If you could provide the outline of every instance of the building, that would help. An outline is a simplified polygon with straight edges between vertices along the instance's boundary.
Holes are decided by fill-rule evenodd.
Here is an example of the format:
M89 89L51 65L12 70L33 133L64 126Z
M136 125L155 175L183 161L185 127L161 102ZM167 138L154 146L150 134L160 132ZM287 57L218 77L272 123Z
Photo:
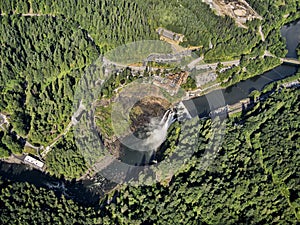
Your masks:
M26 157L25 155L24 162L39 168L42 169L44 167L44 163L43 162L36 159L28 155Z
M172 96L178 93L178 92L180 88L181 84L185 83L189 74L189 73L185 71L181 71L181 72L167 74L165 78L163 78L159 76L154 76L154 79L153 84L164 89L166 91Z
M162 40L165 39L177 42L180 43L178 42L183 42L184 36L184 35L173 32L163 28L158 28L157 31L160 36Z

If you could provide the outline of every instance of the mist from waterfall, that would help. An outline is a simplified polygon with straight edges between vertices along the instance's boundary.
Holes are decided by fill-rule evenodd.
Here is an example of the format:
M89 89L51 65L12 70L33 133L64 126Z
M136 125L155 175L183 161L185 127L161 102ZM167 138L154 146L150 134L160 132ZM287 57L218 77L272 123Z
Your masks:
M134 165L146 164L150 162L154 155L157 150L166 139L167 137L167 132L170 125L175 121L174 117L175 113L170 110L167 110L162 118L151 118L150 123L145 126L141 131L134 135L133 134L126 137L122 140L123 152L121 159L124 162Z
M157 125L157 120L153 119L150 124L150 129L152 130L148 132L149 135L147 139L145 140L145 144L151 148L151 149L155 150L166 140L167 136L167 131L170 125L175 121L174 118L174 112L170 111L172 110L167 110L163 117L159 122ZM153 128L155 129L151 129L151 127Z

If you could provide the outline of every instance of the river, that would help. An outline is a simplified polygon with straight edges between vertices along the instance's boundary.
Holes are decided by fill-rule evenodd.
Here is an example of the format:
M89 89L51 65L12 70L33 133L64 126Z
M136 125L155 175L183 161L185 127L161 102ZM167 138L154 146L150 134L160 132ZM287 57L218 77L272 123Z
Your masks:
M42 187L53 190L57 196L64 195L68 199L72 199L82 204L91 205L98 204L100 197L104 195L105 191L111 190L116 184L107 181L105 178L98 176L91 180L88 179L79 181L74 180L68 181L62 178L57 178L50 175L39 170L33 169L24 164L13 164L0 161L0 177L13 181L18 182L27 182L33 184L37 187Z
M236 103L248 97L250 93L254 90L261 91L266 85L278 80L291 76L297 72L297 66L293 66L285 64L277 67L270 71L263 74L246 80L222 90L216 90L209 93L204 96L197 97L189 100L184 101L184 103L192 117L199 115L202 116L207 116L210 111L227 105L231 105ZM296 49L300 41L300 21L284 26L281 30L282 37L286 38L288 52L286 56L288 58L297 58Z
M62 178L55 178L38 170L32 169L25 165L21 164L11 164L1 161L0 162L0 176L6 179L9 179L16 182L27 182L35 185L38 187L42 187L54 190L57 195L65 194L66 198L71 198L81 203L88 204L96 204L105 191L110 189L116 185L98 176L91 180L71 181L67 181ZM184 102L187 107L190 105L192 116L205 116L213 109L223 106L227 104L230 105L248 97L249 93L254 90L258 90L260 91L268 84L292 75L297 71L297 66L281 65L273 70L256 77L240 82L237 84L222 90L213 91L204 96L198 97ZM284 26L281 30L282 35L287 41L287 46L288 52L287 57L292 58L297 58L296 48L300 41L300 21ZM211 106L211 99L215 100ZM222 99L218 98L223 95ZM196 107L192 107L194 104Z

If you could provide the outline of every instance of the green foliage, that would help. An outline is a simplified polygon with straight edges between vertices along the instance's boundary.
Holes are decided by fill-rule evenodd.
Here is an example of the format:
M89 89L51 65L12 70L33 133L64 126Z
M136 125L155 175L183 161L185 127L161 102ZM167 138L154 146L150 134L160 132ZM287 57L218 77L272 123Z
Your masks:
M6 153L8 152L4 150L7 149L12 153L17 154L18 154L22 153L24 145L24 143L14 135L12 134L8 134L10 135L6 135L2 136L1 140L3 147L4 155L8 154Z
M106 51L122 44L134 41L141 40L158 39L155 29L161 26L174 31L185 35L184 46L203 46L206 53L206 60L210 61L225 60L234 58L253 50L261 38L257 34L257 24L262 23L258 21L249 22L249 29L238 28L232 18L226 17L222 18L214 14L208 5L199 0L182 0L178 1L172 0L167 3L158 0L136 1L127 1L123 0L95 2L91 0L82 0L74 2L70 0L66 1L62 4L48 0L30 3L24 0L17 3L3 3L1 11L8 14L13 13L28 13L30 8L32 13L54 15L63 15L67 18L78 23L82 28L88 32L102 52ZM297 7L295 0L289 0L288 7L278 8L271 5L275 3L253 2L254 7L267 19L262 22L265 30L270 31L276 28L277 32L279 27L282 25L283 17L286 13L294 14ZM271 10L272 15L268 14L260 8ZM210 42L214 47L209 49ZM272 16L276 17L275 24ZM272 19L272 24L268 21ZM272 7L268 8L269 3ZM265 35L268 37L272 35ZM281 45L280 48L285 47Z
M181 87L187 91L193 90L197 88L196 81L193 77L189 76L187 79L186 83L182 84Z
M112 125L111 117L112 109L112 105L107 105L109 106L102 106L97 107L96 115L95 116L96 120L97 128L99 128L99 132L106 138L112 137L112 136L114 133Z
M63 176L67 179L78 178L87 170L86 164L81 152L77 148L72 132L66 136L59 141L47 156L46 161L47 169L50 173L52 175L59 177Z
M2 131L0 131L0 157L3 158L8 157L11 151L10 152L8 148L3 142L5 137L6 140L6 135L4 138L5 133Z
M287 23L293 21L300 18L300 14L299 12L300 6L299 1L295 0L287 0L283 1L273 0L269 1L259 0L249 0L248 3L264 18L261 22L263 30L264 35L266 38L266 46L269 51L279 57L284 57L286 54L285 40L281 36L279 31L282 26Z
M57 2L49 0L44 0L40 1L36 1L32 2L31 7L33 13L55 15L63 15L68 21L76 21L83 29L87 30L90 35L103 53L104 52L121 44L138 40L149 39L153 39L155 34L155 30L148 21L148 10L144 10L140 2L122 0L112 1L106 0L102 1L84 0L77 1L69 0L62 2ZM23 5L18 0L18 4L10 4L4 3L1 9L2 12L9 13L14 10L17 13L27 13L29 12L28 8L16 9L16 5Z
M98 214L93 208L81 206L71 200L66 200L64 196L56 197L53 191L48 191L43 188L37 188L34 186L27 183L13 183L9 181L1 180L0 185L0 202L1 212L0 219L2 224L13 224L11 225L20 224L101 224L101 219Z
M66 23L62 18L42 17L32 17L4 16L0 18L1 22L0 31L2 33L0 41L1 45L1 75L0 80L2 84L0 88L1 108L4 112L11 116L11 122L14 129L17 133L23 137L27 136L30 141L37 144L46 144L57 136L67 126L72 110L72 104L74 92L74 86L79 76L78 71L98 55L95 48L89 41L87 35L72 22Z

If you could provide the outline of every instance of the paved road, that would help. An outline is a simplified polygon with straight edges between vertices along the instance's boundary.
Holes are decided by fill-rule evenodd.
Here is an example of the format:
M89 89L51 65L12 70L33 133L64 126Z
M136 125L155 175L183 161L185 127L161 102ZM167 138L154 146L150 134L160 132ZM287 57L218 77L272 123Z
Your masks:
M46 14L32 13L23 13L25 14L20 14L21 16L28 17L43 16L57 17L55 15L51 14ZM7 16L7 14L3 13L1 13L0 16Z
M300 65L300 60L293 58L278 58L280 59L282 63L287 63L296 65ZM266 50L264 54L264 56L272 57L276 58L278 57Z
M73 125L76 125L78 122L76 118L85 110L85 106L82 104L82 100L81 99L80 104L76 112L72 115L71 120L67 127L65 128L64 132L60 134L52 141L50 145L46 146L44 151L41 154L42 157L45 158L47 154L51 151L54 146L59 140L61 138L67 134Z
M239 65L240 61L241 60L233 60L231 61L226 61L213 63L200 65L195 66L195 67L197 70L204 69L216 70L217 65L220 63L224 66L226 67L234 65Z
M265 42L265 37L262 31L262 27L260 24L259 29L259 33L263 42Z
M296 65L300 65L300 60L299 60L292 58L280 58L281 62L292 64Z

